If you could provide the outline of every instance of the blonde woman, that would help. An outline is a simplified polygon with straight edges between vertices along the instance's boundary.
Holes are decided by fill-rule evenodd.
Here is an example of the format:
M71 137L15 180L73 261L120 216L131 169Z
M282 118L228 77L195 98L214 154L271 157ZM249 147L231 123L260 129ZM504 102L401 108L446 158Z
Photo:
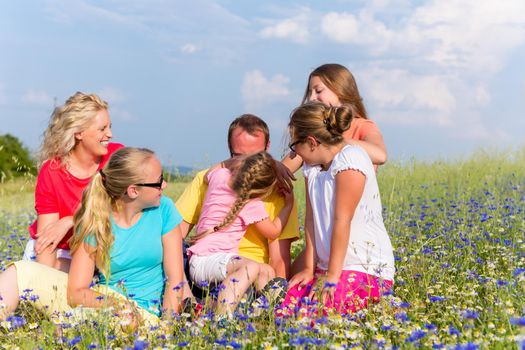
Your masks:
M55 108L48 125L38 156L39 171L35 193L35 207L37 214L37 219L29 228L31 238L24 254L24 259L34 259L38 262L68 272L70 259L68 240L72 237L73 215L79 204L82 193L95 173L104 166L112 153L123 145L109 142L112 137L111 120L108 111L108 104L96 95L77 92L67 100L63 106Z
M29 261L20 261L9 267L0 277L0 296L4 306L0 311L0 319L16 309L21 294L29 288L38 298L36 305L46 312L61 311L70 311L72 307L81 305L88 308L111 306L131 318L132 324L137 324L144 319L154 324L163 311L169 315L179 310L183 296L183 284L182 239L179 224L182 219L172 201L161 194L167 183L163 180L161 164L152 151L146 149L122 148L114 153L103 169L96 173L83 195L80 207L74 217L74 235L71 241L72 260L69 275L47 266ZM92 287L92 278L96 267L100 272L100 282Z
M223 283L218 297L217 314L231 314L250 285L254 283L257 290L261 290L275 274L271 266L238 256L239 243L249 225L253 225L263 236L270 240L277 239L286 225L293 205L293 195L289 193L285 194L285 204L275 219L271 220L261 199L271 194L277 184L275 160L267 152L261 152L248 156L241 156L230 159L209 170L205 176L208 187L196 229L197 233L192 240L192 246L188 249L190 256L190 278L197 283Z

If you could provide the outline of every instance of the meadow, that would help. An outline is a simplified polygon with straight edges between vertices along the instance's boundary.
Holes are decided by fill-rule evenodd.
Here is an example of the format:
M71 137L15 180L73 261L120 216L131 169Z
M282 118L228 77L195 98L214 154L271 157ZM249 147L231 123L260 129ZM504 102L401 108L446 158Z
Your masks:
M393 162L381 167L378 173L386 226L394 246L397 272L393 290L377 304L349 316L277 318L272 311L272 305L264 305L262 313L247 302L232 321L214 322L212 313L205 308L199 316L184 314L176 320L164 321L157 327L143 327L132 333L124 332L117 319L101 316L80 321L69 314L45 316L31 308L32 300L27 300L14 317L0 324L0 348L84 349L117 348L141 349L182 348L199 349L220 348L275 349L281 348L378 349L400 348L405 349L525 349L525 149L506 153L480 151L468 159L424 163L417 161ZM21 257L28 236L27 227L34 218L33 197L34 179L30 177L0 184L0 270ZM169 183L166 194L175 199L183 190L185 182ZM300 216L304 215L304 185L298 180L295 190L300 209ZM293 255L301 250L303 239L293 244Z

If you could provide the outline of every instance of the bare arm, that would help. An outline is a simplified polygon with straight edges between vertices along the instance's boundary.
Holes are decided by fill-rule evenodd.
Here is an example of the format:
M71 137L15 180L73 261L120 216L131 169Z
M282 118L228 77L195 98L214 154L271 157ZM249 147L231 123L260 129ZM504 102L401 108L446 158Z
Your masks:
M40 255L46 248L51 247L48 249L54 250L58 244L73 226L73 217L69 216L59 219L59 213L51 213L49 214L42 214L37 216L37 229L35 247L35 252Z
M293 192L284 192L285 202L285 206L281 210L274 220L266 219L253 224L259 233L271 240L278 238L283 229L286 225L293 206Z
M268 242L270 262L269 262L271 266L274 270L277 277L282 277L288 279L289 277L291 265L291 259L290 250L293 239L276 239Z
M182 242L182 237L180 228L177 226L168 233L162 236L163 252L163 264L166 277L166 283L163 301L163 311L169 316L179 312L182 302L184 274L183 269Z
M283 164L293 173L295 173L302 166L303 162L302 158L298 155L294 153L290 152L285 156L281 162Z
M327 295L332 298L335 291L335 286L339 281L341 274L345 257L347 252L350 233L350 226L355 211L363 193L366 179L364 174L355 170L346 170L338 173L335 178L336 182L335 206L330 250L330 254L326 279L327 284L323 291L323 298Z
M111 305L104 299L102 294L95 291L90 288L95 269L95 263L94 256L89 253L95 249L85 243L80 245L73 255L70 269L68 277L68 286L67 290L68 300L68 304L73 307L80 305L88 307L98 308Z
M307 178L305 178L305 202L306 206L304 231L305 229L305 238L306 244L303 255L304 259L303 264L303 269L292 277L289 284L290 288L298 284L302 287L312 280L315 271L316 261L316 257L314 245L315 243L313 221L313 217L307 182Z
M368 133L362 140L344 139L349 144L353 144L358 145L364 149L368 154L371 159L374 166L383 165L387 160L387 152L383 137L380 133L376 132Z

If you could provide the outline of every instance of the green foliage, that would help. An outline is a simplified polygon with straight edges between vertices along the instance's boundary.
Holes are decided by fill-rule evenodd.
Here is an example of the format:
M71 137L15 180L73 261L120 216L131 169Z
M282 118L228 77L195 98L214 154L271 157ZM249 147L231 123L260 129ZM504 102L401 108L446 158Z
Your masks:
M29 174L34 175L36 172L36 168L29 151L17 138L9 134L0 135L0 180L3 181L17 177L24 176Z

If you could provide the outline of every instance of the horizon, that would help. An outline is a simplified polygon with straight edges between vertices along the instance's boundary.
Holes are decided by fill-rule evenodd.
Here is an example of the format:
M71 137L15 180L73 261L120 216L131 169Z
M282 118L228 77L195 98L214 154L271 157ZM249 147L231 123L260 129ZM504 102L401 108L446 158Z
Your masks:
M244 112L258 115L268 123L272 135L270 153L279 158L285 149L286 127L289 114L300 102L311 70L324 63L340 63L350 69L355 77L370 118L378 124L386 143L390 162L414 159L425 161L470 157L481 149L521 149L525 144L525 1L514 0L498 3L491 1L457 0L444 3L436 0L411 2L405 0L347 1L318 2L307 1L239 3L227 0L193 2L137 1L131 2L40 0L29 6L14 2L6 3L0 17L0 108L0 134L11 133L33 152L37 149L55 103L59 106L76 91L95 92L109 103L115 143L152 148L166 166L202 168L228 157L226 138L229 123Z

